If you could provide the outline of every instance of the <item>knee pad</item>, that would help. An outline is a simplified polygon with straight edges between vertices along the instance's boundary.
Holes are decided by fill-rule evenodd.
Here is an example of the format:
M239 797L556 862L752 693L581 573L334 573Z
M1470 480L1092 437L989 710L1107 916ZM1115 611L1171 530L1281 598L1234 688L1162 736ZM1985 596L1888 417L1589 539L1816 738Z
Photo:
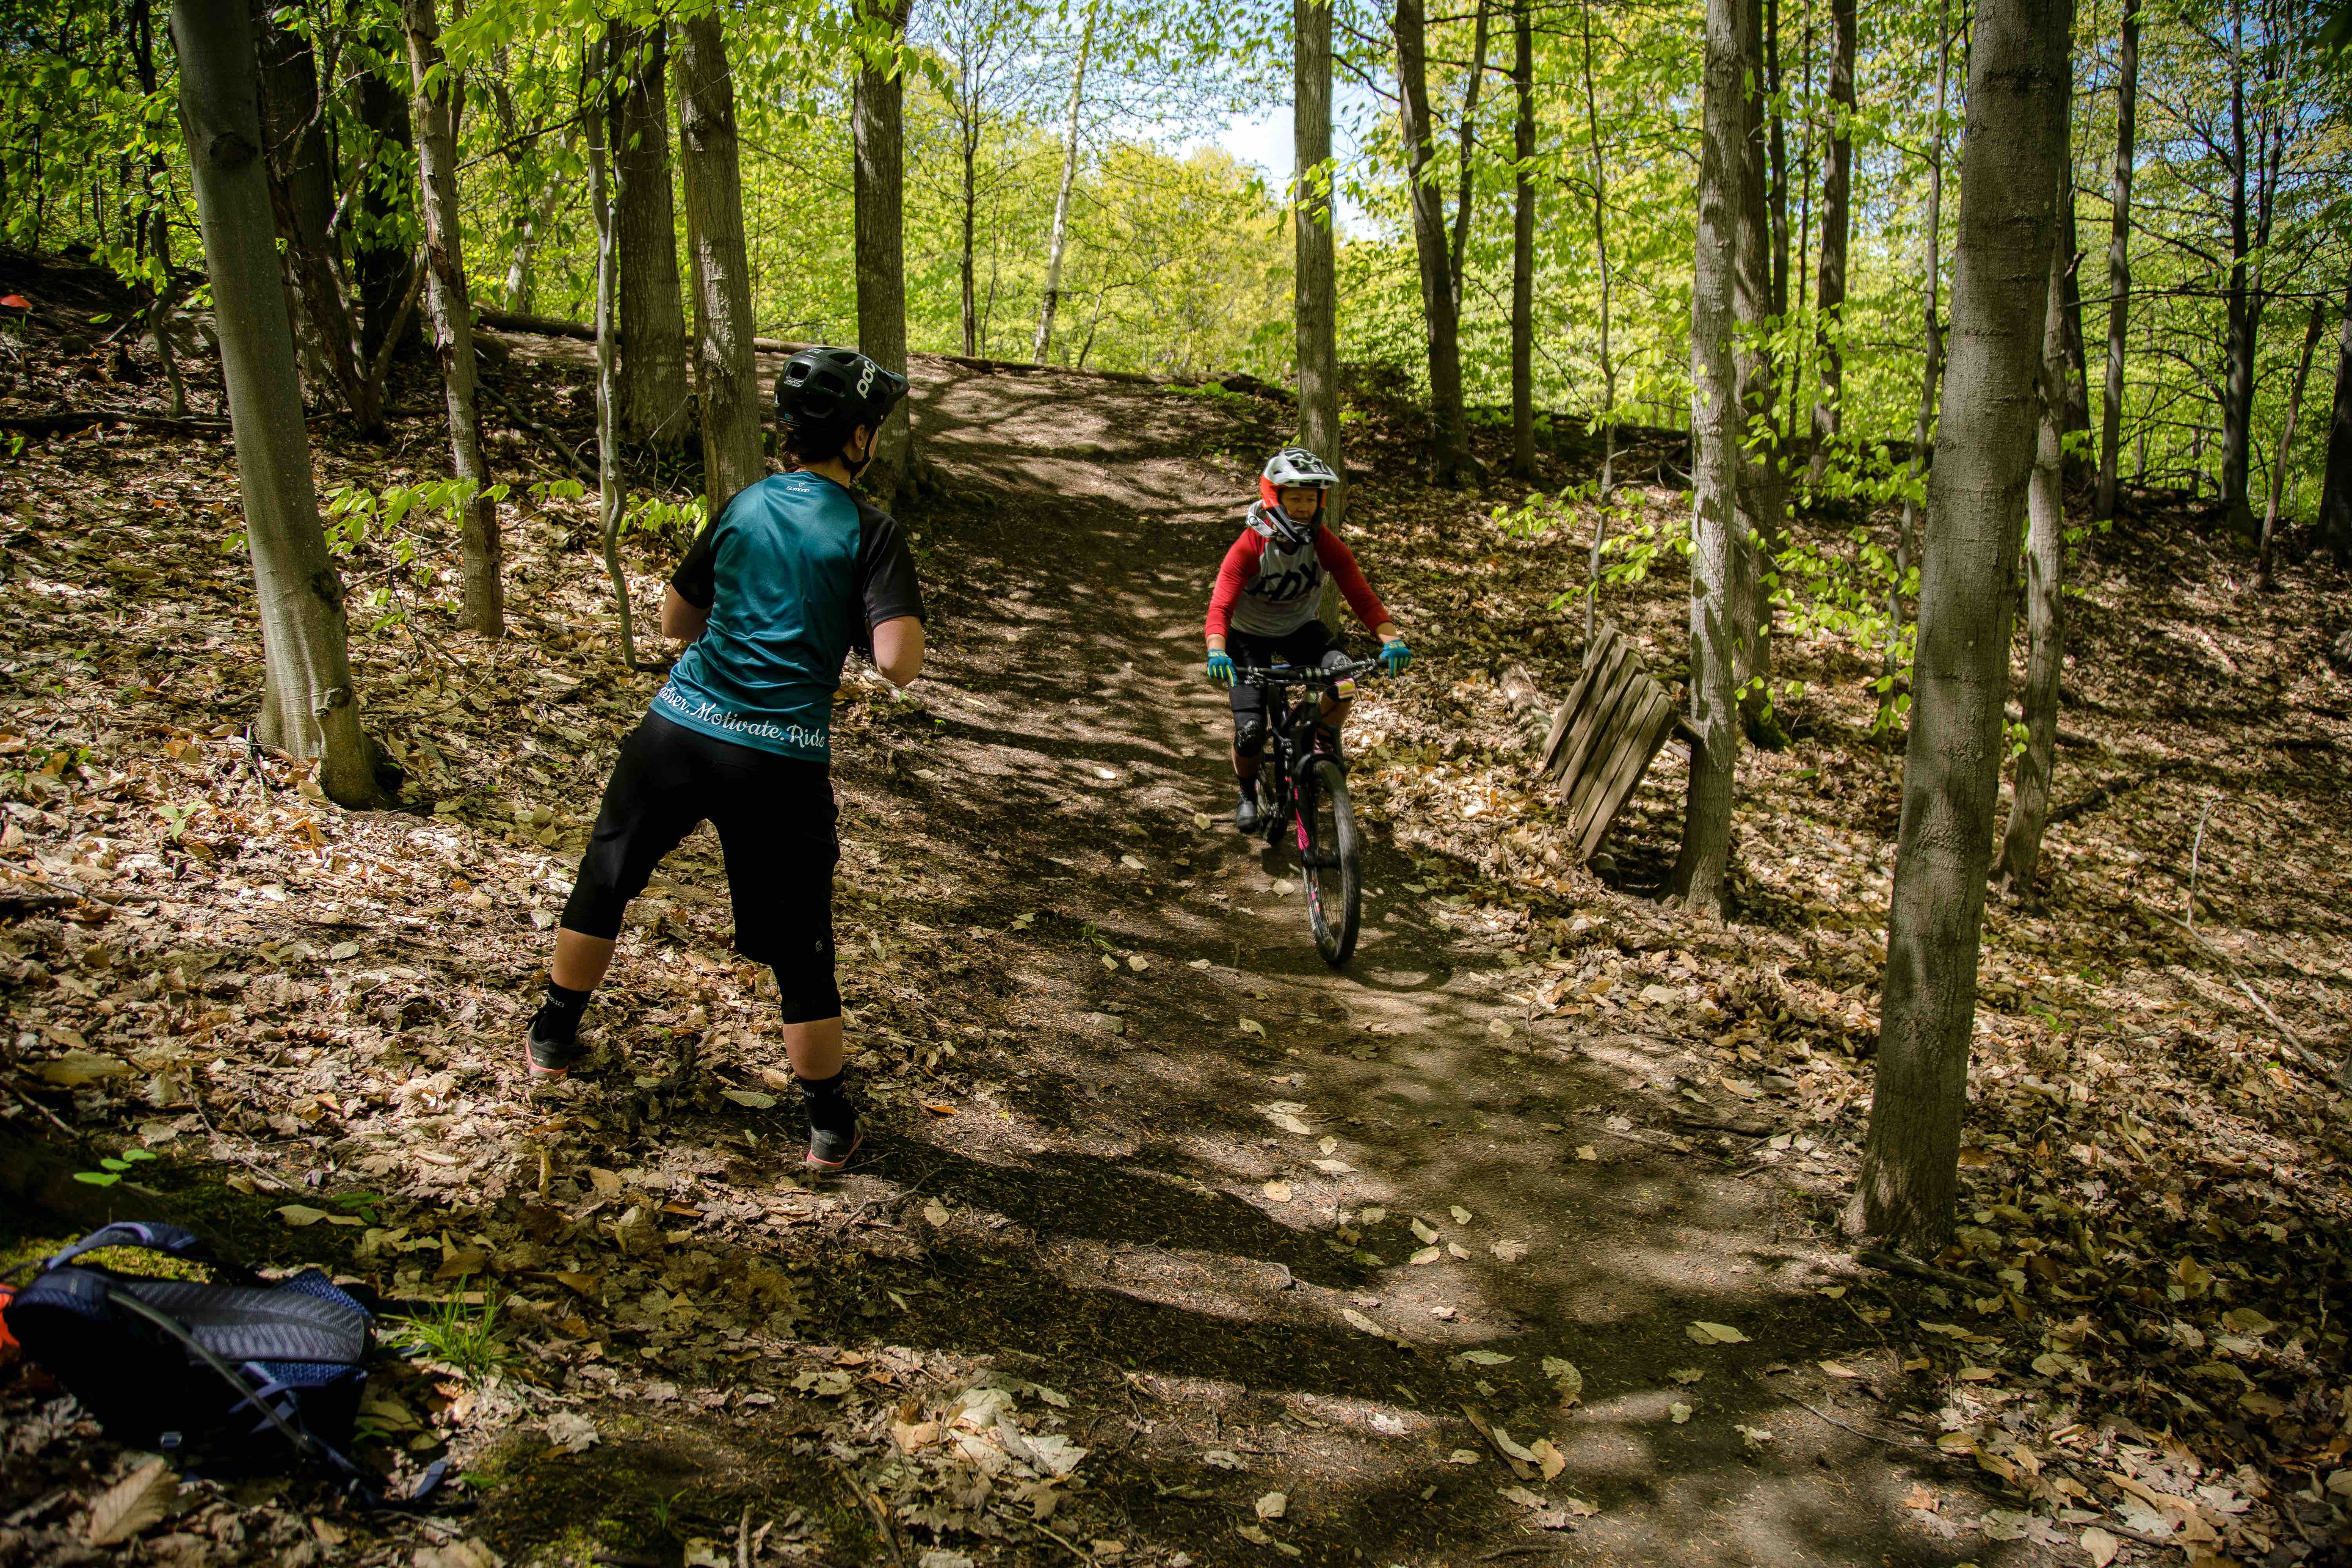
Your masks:
M1245 757L1255 757L1261 752L1268 731L1268 721L1262 711L1236 714L1234 747L1237 754Z
M782 956L771 964L779 987L781 1020L788 1026L823 1021L841 1016L842 1005L835 971L835 956L831 942L818 942L809 953Z

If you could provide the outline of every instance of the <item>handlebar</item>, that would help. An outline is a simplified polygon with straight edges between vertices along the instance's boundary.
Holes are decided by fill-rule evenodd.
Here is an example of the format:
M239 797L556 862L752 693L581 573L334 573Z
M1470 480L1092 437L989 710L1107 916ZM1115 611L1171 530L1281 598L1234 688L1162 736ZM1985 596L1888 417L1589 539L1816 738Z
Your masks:
M1279 667L1237 666L1234 676L1235 683L1278 689L1298 685L1335 685L1340 681L1379 672L1382 668L1378 658L1352 661L1335 667L1283 666Z

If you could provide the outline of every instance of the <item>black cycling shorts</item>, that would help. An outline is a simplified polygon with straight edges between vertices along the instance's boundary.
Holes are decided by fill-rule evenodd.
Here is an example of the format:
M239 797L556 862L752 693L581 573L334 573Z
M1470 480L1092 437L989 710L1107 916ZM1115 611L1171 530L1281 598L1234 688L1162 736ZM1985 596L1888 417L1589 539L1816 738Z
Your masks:
M831 908L833 870L838 858L837 812L826 763L782 756L717 739L649 712L622 746L561 923L567 930L608 940L618 935L626 907L645 888L656 866L705 819L713 822L721 840L734 916L736 951L776 970L787 1025L839 1016Z
M1263 637L1237 631L1228 633L1226 651L1236 666L1265 668L1278 662L1307 668L1331 668L1349 662L1349 655L1343 642L1319 619L1309 622L1297 630L1279 637ZM1267 689L1237 681L1229 693L1238 731L1261 718L1266 709Z

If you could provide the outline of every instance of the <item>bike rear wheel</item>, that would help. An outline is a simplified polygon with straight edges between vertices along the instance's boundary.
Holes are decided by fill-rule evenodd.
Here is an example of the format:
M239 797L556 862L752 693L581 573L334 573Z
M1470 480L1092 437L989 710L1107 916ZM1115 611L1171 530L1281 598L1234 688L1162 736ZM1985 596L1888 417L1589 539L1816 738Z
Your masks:
M1360 845L1343 771L1328 758L1315 758L1298 792L1297 830L1312 930L1320 956L1334 969L1344 965L1353 953L1358 937L1360 910Z

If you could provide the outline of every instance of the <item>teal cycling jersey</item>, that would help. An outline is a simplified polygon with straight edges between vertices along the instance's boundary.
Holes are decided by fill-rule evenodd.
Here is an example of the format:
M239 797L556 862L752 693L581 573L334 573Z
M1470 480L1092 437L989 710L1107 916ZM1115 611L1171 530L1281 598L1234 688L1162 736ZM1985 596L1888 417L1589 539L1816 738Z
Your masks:
M659 716L720 739L775 754L828 762L830 714L846 655L853 647L870 654L872 626L924 611L905 534L888 514L832 480L803 471L772 476L738 493L700 535L670 582L683 600L709 613L706 630L682 655L652 704Z

